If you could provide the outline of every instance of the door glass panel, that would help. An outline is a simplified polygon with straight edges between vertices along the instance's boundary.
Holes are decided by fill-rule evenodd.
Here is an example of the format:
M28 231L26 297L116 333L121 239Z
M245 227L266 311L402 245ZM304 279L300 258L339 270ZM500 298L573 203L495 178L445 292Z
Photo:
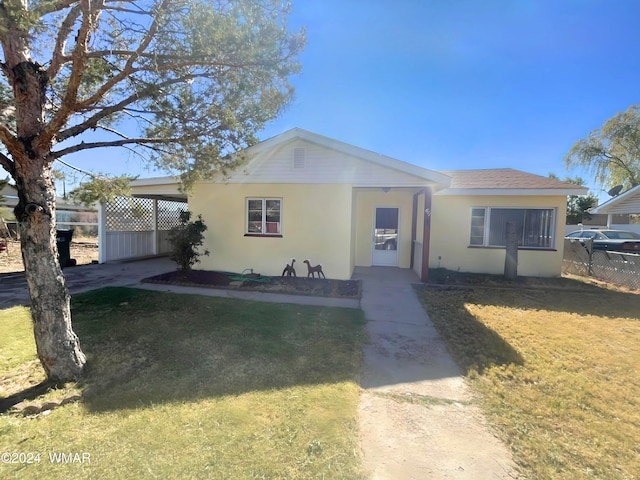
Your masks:
M398 208L376 208L375 228L374 233L376 250L397 250L398 222Z

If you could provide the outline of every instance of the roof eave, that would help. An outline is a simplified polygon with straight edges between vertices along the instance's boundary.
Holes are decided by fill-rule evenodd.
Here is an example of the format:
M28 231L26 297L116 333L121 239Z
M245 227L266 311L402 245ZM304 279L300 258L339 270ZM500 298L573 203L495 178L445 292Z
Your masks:
M627 200L632 197L636 195L640 195L640 185L630 189L623 193L619 194L619 195L608 200L601 205L594 207L589 210L589 213L596 214L600 214L619 213L610 211L616 207L619 203Z
M588 192L588 188L568 188L564 189L556 188L479 188L446 188L436 193L436 195L479 196L555 196L586 195Z

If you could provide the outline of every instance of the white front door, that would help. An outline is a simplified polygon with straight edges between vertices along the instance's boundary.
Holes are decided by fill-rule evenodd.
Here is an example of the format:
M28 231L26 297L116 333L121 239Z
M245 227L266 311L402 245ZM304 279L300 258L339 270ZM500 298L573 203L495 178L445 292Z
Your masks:
M372 265L385 266L398 266L398 244L399 208L391 207L377 207L375 210L373 240L373 244Z

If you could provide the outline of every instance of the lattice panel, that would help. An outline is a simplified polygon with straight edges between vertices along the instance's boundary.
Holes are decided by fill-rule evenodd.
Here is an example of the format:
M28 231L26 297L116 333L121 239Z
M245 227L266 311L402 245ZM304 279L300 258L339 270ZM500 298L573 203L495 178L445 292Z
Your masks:
M106 213L106 227L108 231L153 231L153 200L149 199L124 197L116 197L113 201L107 202L104 206Z
M182 211L186 211L188 207L186 202L159 200L157 205L158 217L157 222L158 230L169 230L179 224L179 216Z

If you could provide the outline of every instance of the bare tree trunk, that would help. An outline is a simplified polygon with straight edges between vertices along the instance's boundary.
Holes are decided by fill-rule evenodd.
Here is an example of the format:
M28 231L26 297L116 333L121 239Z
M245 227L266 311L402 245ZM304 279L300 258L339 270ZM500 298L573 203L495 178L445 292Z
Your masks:
M77 379L82 372L86 360L71 325L70 298L58 259L56 240L55 199L55 190L52 177L52 159L50 154L55 138L45 131L46 90L50 80L44 67L31 60L26 39L30 36L10 16L4 15L4 32L0 32L5 61L1 66L13 89L15 105L16 135L11 137L4 129L4 139L12 160L5 159L4 163L15 181L19 199L14 211L18 221L24 267L30 295L34 333L38 356L49 380L56 383L63 383ZM27 0L13 0L12 6L26 11Z
M19 229L25 273L31 298L31 309L37 353L49 380L56 383L63 383L77 379L82 372L86 359L71 325L70 298L59 262L56 240L55 201L55 192L50 168L43 167L43 161L31 160L16 178L19 202L15 209L16 217L19 221Z

